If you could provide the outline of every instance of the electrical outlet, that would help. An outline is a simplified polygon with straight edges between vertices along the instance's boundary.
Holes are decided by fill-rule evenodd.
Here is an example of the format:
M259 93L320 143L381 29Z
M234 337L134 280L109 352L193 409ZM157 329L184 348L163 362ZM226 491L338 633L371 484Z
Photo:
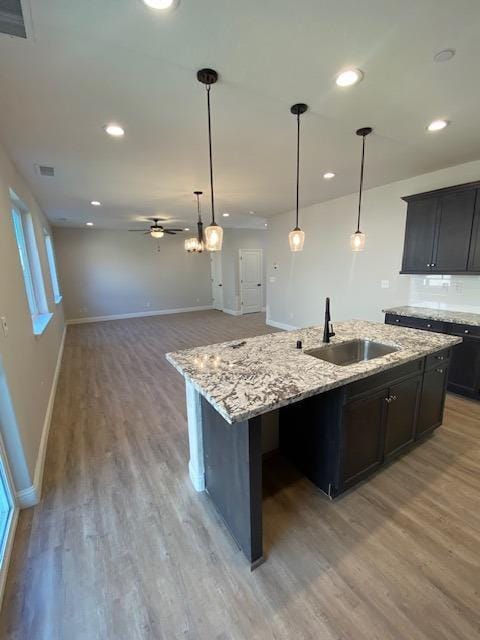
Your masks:
M148 300L145 305L147 307L145 308L150 308L151 304L150 300L149 302Z
M389 280L381 280L381 287L382 289L386 289L390 288L390 285Z
M8 326L6 317L1 316L1 323L4 335L6 338L8 335Z

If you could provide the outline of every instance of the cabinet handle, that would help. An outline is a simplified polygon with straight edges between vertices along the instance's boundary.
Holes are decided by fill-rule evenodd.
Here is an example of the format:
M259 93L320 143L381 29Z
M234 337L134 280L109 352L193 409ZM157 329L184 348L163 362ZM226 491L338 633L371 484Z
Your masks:
M434 267L437 265L435 263L430 263L432 264L429 266Z
M431 328L432 325L430 324L425 325L428 327L426 328Z
M396 319L395 322L398 323L401 321L398 319Z
M436 359L440 361L442 361L446 358L443 356L436 356Z
M442 368L438 368L437 367L436 372L440 373L444 373L444 369Z
M431 264L429 263L428 262L427 267L431 267Z
M394 401L398 398L396 397L398 396L394 395L390 397L392 398L391 399Z
M469 334L469 330L467 328L464 332L465 334Z
M385 402L389 403L387 404L391 403L392 399L391 397L386 397L385 400Z

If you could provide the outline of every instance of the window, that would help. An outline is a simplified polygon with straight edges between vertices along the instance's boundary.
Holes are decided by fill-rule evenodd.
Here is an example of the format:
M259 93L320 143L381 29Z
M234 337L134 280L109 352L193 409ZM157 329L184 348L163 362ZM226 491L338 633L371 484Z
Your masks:
M23 276L30 314L32 319L33 331L34 335L40 335L44 330L52 316L48 309L41 267L32 219L29 213L23 211L16 195L11 192L12 200L12 218Z
M57 304L61 302L62 298L60 291L56 267L56 263L55 258L52 240L50 235L45 232L45 241L46 251L49 267L51 278L53 294L55 303Z

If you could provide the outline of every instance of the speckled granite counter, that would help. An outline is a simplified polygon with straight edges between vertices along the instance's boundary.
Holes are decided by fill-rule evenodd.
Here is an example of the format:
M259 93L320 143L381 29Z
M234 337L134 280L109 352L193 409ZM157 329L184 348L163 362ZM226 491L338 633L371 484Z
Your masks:
M468 325L473 326L480 326L480 313L470 313L444 309L435 309L426 307L412 306L400 306L384 309L383 312L388 314L434 320L438 321Z
M399 350L385 356L347 366L338 366L309 356L296 348L296 340L302 340L304 350L322 346L323 327L312 327L294 331L277 333L165 354L167 359L199 393L203 395L229 423L239 422L302 399L344 385L459 343L462 338L363 321L347 321L333 324L336 335L332 340L332 344L359 338L367 339L395 346Z

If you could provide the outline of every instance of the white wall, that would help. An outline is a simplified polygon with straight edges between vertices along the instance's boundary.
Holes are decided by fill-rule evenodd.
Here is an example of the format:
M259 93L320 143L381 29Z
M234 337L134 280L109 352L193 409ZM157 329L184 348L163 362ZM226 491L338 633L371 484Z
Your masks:
M184 249L184 234L162 238L159 242L161 250L157 252L157 241L140 233L95 229L70 229L57 227L53 230L66 316L68 320L96 317L210 306L211 302L210 267L208 254L188 254Z
M266 288L265 284L266 262L267 231L262 229L225 229L222 250L222 266L224 309L238 313L240 309L239 266L239 249L261 249L263 252L263 270L262 281L263 299L262 306L265 307L266 301Z
M29 492L34 482L35 470L40 471L43 463L41 445L57 360L64 330L63 306L54 304L49 270L46 256L43 229L49 229L48 223L28 188L15 169L4 150L0 146L0 315L8 320L8 337L0 330L0 390L4 396L8 387L14 412L10 411L4 397L0 417L0 428L7 452L17 492ZM49 311L54 312L54 316L41 336L33 336L31 320L11 217L10 188L15 192L27 207L32 215L46 290Z
M403 196L468 182L480 179L480 161L475 161L365 191L362 210L362 229L366 234L366 250L361 253L353 253L349 246L350 235L355 230L358 195L354 194L302 209L300 213L300 225L306 234L304 251L296 254L289 251L288 233L294 225L294 212L275 216L269 220L267 259L267 321L294 326L306 326L323 322L324 302L326 295L331 297L333 321L356 318L383 321L382 308L409 303L434 302L439 300L438 286L432 286L432 278L400 275L406 216L406 203L400 199ZM479 305L480 276L458 276L446 280L441 299L454 305L471 306ZM389 280L389 289L381 288L381 280Z

